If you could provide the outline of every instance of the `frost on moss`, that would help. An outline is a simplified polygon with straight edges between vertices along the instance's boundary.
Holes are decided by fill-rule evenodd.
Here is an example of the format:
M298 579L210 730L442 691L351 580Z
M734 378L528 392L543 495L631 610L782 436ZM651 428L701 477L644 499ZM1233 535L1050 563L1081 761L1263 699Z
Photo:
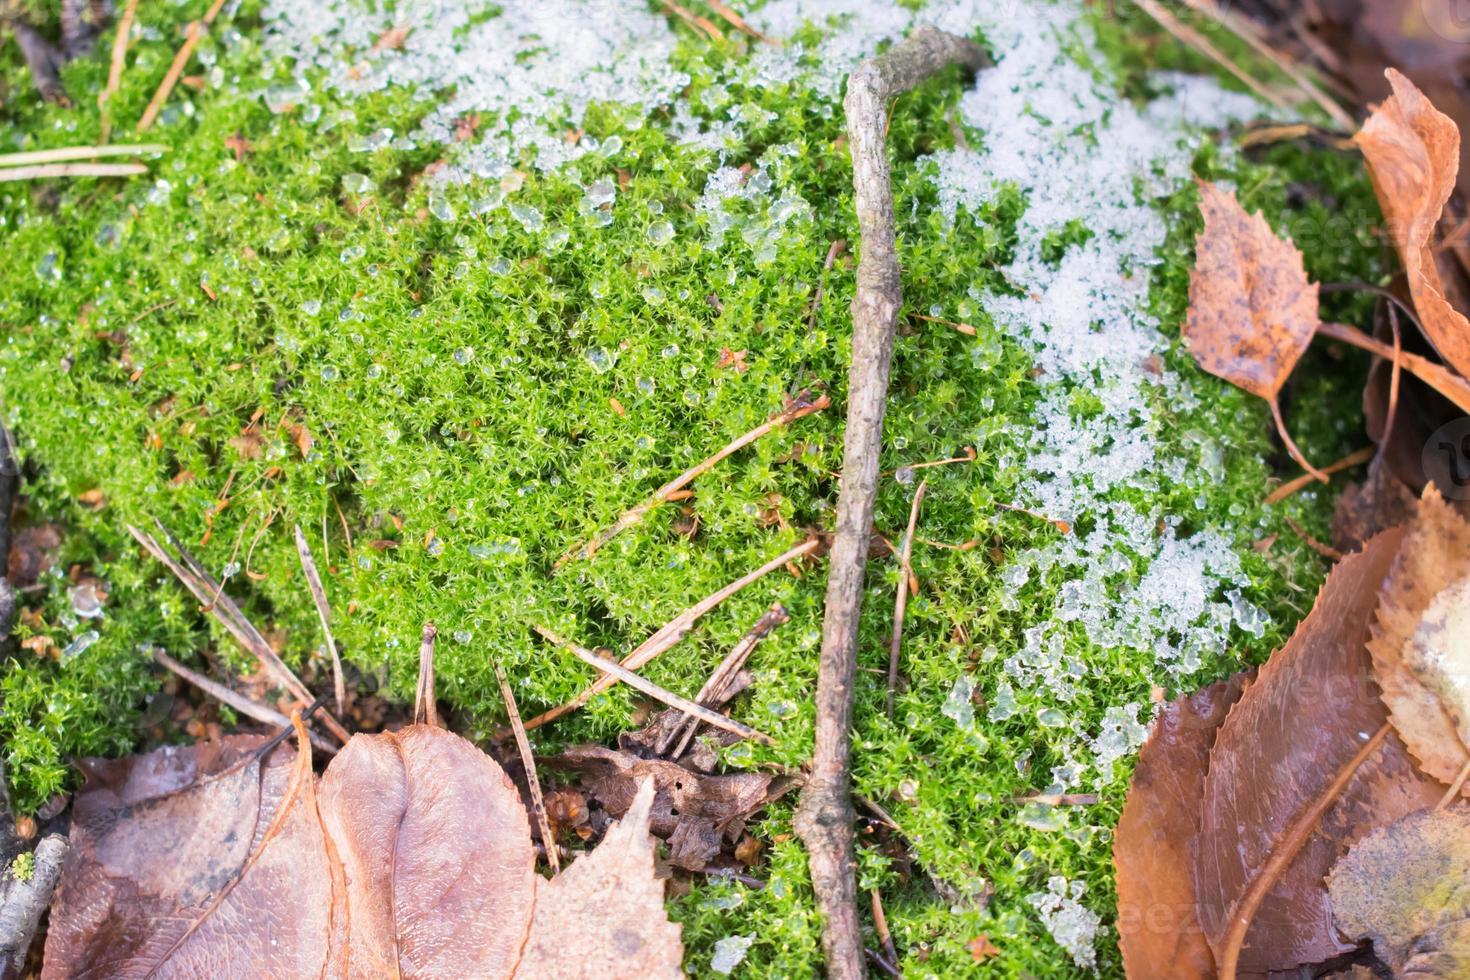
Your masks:
M930 468L894 719L884 717L884 677L896 568L875 561L863 621L856 725L856 787L893 813L927 877L878 844L861 850L861 886L881 889L897 945L915 975L975 970L966 943L983 932L1003 951L985 970L1068 977L1088 961L1115 975L1107 840L1156 693L1215 677L1279 643L1320 578L1320 562L1260 500L1276 458L1260 405L1196 370L1177 345L1194 225L1191 174L1235 182L1245 203L1308 232L1345 213L1364 217L1306 250L1315 279L1372 278L1371 193L1352 161L1280 146L1263 162L1240 159L1220 127L1256 107L1193 76L1140 70L1133 35L1070 4L770 0L747 11L752 24L788 44L713 43L637 0L453 5L407 0L374 14L347 0L249 2L200 49L200 85L178 90L155 133L170 146L146 181L0 190L0 222L12 260L0 267L0 386L31 473L29 517L67 526L60 562L28 596L21 637L45 634L65 659L18 658L0 666L0 738L19 807L34 808L71 783L68 759L180 736L148 651L156 645L221 677L251 669L222 633L121 531L157 518L181 535L314 686L323 684L316 619L289 534L298 523L318 542L339 643L361 688L411 693L418 625L440 623L439 686L459 731L485 738L503 722L491 661L505 665L524 711L560 703L591 679L582 663L533 639L536 622L586 643L625 651L676 613L832 521L853 272L845 257L823 270L834 241L856 242L839 96L845 71L921 19L986 40L997 62L970 85L955 71L899 102L889 131L908 310L974 326L975 337L907 316L896 345L876 526L893 539L908 515L917 463L975 453L974 463ZM726 765L799 764L809 753L823 582L816 568L752 586L646 670L659 685L689 693L772 600L793 615L751 661L757 681L736 709L780 744L726 749ZM696 973L735 962L735 976L805 976L819 960L819 929L786 801L752 829L768 845L758 887L714 876L674 902ZM770 436L695 482L692 520L666 507L586 561L552 575L553 560L660 484L819 384L838 406ZM1337 369L1297 391L1292 426L1310 457L1327 461L1355 447L1350 373ZM145 6L115 119L135 119L172 56L172 38L194 4ZM96 140L96 113L6 101L0 138L28 149ZM539 750L627 730L639 702L618 688L537 736ZM1328 501L1308 490L1284 511L1320 531ZM96 59L67 69L74 96L97 90L107 67ZM1014 801L1074 789L1100 794L1092 807ZM105 603L76 605L83 572L102 581ZM377 40L398 23L412 28L397 48ZM0 81L23 86L18 64L4 61Z

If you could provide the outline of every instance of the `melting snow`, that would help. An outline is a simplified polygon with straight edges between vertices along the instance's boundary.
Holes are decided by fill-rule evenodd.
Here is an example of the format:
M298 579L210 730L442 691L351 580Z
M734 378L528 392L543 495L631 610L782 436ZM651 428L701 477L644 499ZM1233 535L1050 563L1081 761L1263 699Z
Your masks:
M1054 876L1049 879L1046 891L1033 893L1027 896L1027 902L1035 908L1053 938L1072 958L1079 967L1090 969L1096 966L1095 940L1102 927L1099 915L1081 904L1080 900L1085 892L1085 883L1078 881L1068 882L1065 877Z

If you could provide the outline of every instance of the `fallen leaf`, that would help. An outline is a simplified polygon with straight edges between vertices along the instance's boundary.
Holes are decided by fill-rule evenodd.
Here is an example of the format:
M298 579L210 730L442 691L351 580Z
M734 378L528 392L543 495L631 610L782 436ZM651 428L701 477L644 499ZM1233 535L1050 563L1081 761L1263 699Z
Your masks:
M1373 687L1366 647L1377 593L1398 551L1404 533L1396 530L1379 535L1334 566L1311 611L1285 646L1270 658L1230 712L1217 734L1205 780L1193 873L1200 924L1222 970L1227 937L1241 913L1241 904L1295 827L1298 816L1322 800L1333 783L1387 720L1387 711ZM1336 934L1323 878L1345 848L1371 830L1438 801L1444 789L1417 771L1392 731L1356 770L1259 904L1240 950L1240 972L1263 973L1321 962L1355 948Z
M1285 445L1299 464L1314 473L1286 431L1279 408L1278 393L1311 341L1318 327L1318 286L1307 279L1300 249L1276 236L1259 212L1249 215L1230 192L1201 181L1200 188L1204 229L1196 239L1196 261L1190 277L1189 307L1182 334L1190 352L1204 370L1268 401Z
M228 444L233 448L242 460L251 460L260 458L264 448L265 440L259 429L253 424L242 429L239 433L228 440Z
M650 813L655 796L653 779L643 780L630 807L595 850L578 858L565 872L550 881L535 879L535 910L517 979L583 977L682 978L680 927L668 921L663 906L663 884L654 877L654 844L649 832Z
M1409 79L1391 67L1385 73L1393 92L1372 114L1354 138L1362 152L1392 240L1404 267L1413 304L1427 337L1447 363L1461 374L1470 377L1470 323L1446 298L1430 244L1445 204L1455 187L1459 163L1460 141L1458 129L1452 119L1439 112Z
M1000 950L993 944L987 935L981 934L972 939L967 945L969 951L972 957L972 961L978 963L1000 954Z
M1333 869L1327 882L1338 927L1350 938L1371 938L1376 954L1392 969L1394 977L1435 978L1462 978L1470 975L1470 813L1461 807L1416 812L1361 839Z
M1196 909L1192 851L1198 829L1209 754L1228 711L1239 699L1249 675L1241 673L1167 704L1141 751L1115 835L1113 853L1118 897L1117 924L1125 971L1130 978L1169 977L1173 980L1209 980L1216 975L1214 956L1200 929Z
M1335 502L1332 529L1333 544L1343 552L1355 549L1377 533L1406 523L1412 519L1417 509L1417 498L1380 456L1370 462L1365 478L1359 483L1348 484Z
M106 505L106 499L103 491L99 488L93 488L78 495L78 502L94 512L102 510Z
M744 374L750 367L746 362L747 350L735 351L727 347L721 349L716 367L718 369L733 369L738 373Z
M140 975L303 976L320 974L326 962L331 924L331 873L320 823L317 819L308 757L304 774L294 751L282 747L262 763L255 754L265 739L235 735L221 742L161 749L143 756L83 763L88 779L75 801L69 853L46 935L43 978Z
M792 778L752 772L708 776L664 759L641 759L629 752L613 750L600 745L574 746L545 764L581 773L583 791L600 801L608 812L618 817L628 811L643 781L652 778L656 791L650 814L652 833L670 843L670 862L689 870L703 871L723 840L737 841L749 816L796 785Z
M288 424L286 428L295 443L302 458L307 458L310 454L315 441L306 426L298 424Z
M60 525L46 523L21 527L12 533L11 548L7 563L6 578L15 589L23 589L35 585L41 575L53 567L62 541L62 535Z
M414 28L409 24L398 24L382 32L375 41L371 49L371 53L380 53L386 50L397 50L402 48Z
M1452 613L1464 617L1464 585L1458 593L1447 592L1470 575L1470 525L1431 485L1420 500L1417 517L1409 527L1380 593L1376 619L1368 645L1376 678L1394 726L1423 771L1449 784L1470 759L1464 736L1470 729L1470 693L1464 689L1467 676L1464 626L1456 644L1461 649L1444 664L1436 655L1437 640L1432 631ZM1426 617L1433 609L1435 618L1426 626Z
M631 813L594 852L572 865L567 883L537 879L527 816L514 786L494 761L464 739L432 726L411 725L392 733L354 736L316 783L308 756L278 748L264 764L255 756L261 740L242 736L185 748L167 748L130 759L84 763L91 776L75 802L74 844L51 917L43 977L137 976L512 977L568 975L568 961L597 964L584 975L632 977L673 975L682 955L678 927L665 915L646 825L653 787L632 799Z

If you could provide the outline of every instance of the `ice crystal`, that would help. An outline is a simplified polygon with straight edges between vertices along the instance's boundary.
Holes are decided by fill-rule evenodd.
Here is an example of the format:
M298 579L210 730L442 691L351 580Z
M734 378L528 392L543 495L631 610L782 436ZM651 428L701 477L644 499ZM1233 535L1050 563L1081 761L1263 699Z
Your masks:
M1096 966L1095 941L1102 927L1099 915L1080 903L1086 887L1082 881L1069 882L1064 876L1053 876L1048 880L1047 891L1031 893L1026 902L1036 909L1044 925L1053 938L1072 958L1078 967L1090 970Z

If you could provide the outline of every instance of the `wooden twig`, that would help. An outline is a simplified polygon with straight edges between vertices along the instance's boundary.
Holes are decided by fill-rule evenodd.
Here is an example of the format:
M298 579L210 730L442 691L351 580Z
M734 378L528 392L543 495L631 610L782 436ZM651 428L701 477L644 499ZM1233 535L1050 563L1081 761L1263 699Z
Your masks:
M715 24L701 15L696 14L673 0L660 0L665 9L674 14L711 40L718 42L722 42L726 39Z
M1290 516L1285 516L1284 521L1296 535L1315 552L1333 562L1339 561L1344 557L1342 552L1320 541L1313 536L1298 522Z
M773 604L741 638L716 668L696 696L695 701L702 705L711 707L725 701L725 693L758 644L778 626L790 620L789 612L778 602ZM686 718L670 728L654 747L657 755L676 759L682 756L698 729L698 719Z
M912 317L921 321L940 324L951 328L962 334L969 336L977 336L977 329L972 325L957 321L915 313L910 313Z
M60 879L65 857L69 849L68 838L60 834L48 834L40 840L33 852L33 865L30 876L23 880L6 873L9 869L0 869L0 977L19 977L23 975L28 950Z
M422 629L419 668L413 713L413 723L439 727L435 688L434 663L437 630L433 622L427 622Z
M165 530L163 532L178 553L177 558L170 554L150 535L138 528L128 525L127 530L152 556L170 570L201 604L202 610L215 618L247 652L253 655L265 670L304 705L313 702L312 694L280 658L219 585L178 541ZM323 725L344 745L351 736L329 712L319 712Z
M299 525L294 525L293 529L300 562L322 626L325 642L332 664L335 702L338 713L346 713L345 684L341 659L332 632L330 623L331 613L326 594L306 538Z
M514 734L530 793L533 813L543 842L543 850L554 875L560 872L560 861L559 852L546 810L533 752L519 712L513 690L500 663L495 660L493 667L502 696L506 706L511 728Z
M148 105L136 128L137 133L144 132L152 126L205 32L212 24L225 4L226 0L214 0L202 18L191 23L187 29L185 39L159 86Z
M888 961L896 967L898 963L898 958L886 917L879 890L875 888L870 891L872 912L875 931Z
M559 569L574 560L591 558L599 549L623 531L642 522L646 515L668 500L671 495L682 489L729 456L774 430L799 419L823 410L830 406L830 399L824 392L812 401L800 400L794 405L734 440L714 454L679 475L654 492L650 498L623 513L614 524L600 532L587 542L573 547L554 564L554 569Z
M126 62L126 55L132 26L139 0L127 0L122 14L118 22L111 53L111 59L108 80L105 87L98 95L98 104L102 114L101 125L101 139L105 143L110 135L112 123L109 103L112 97L119 91L122 77Z
M927 481L921 481L914 495L906 533L901 544L899 555L900 567L900 580L897 587L890 645L887 681L886 706L887 717L891 719L893 715L900 653L907 603L910 591L912 546L921 504L927 488Z
M1328 475L1371 461L1376 451L1376 447L1368 446L1355 451L1327 466L1320 471ZM1305 487L1318 481L1310 474L1302 474L1281 485L1264 499L1267 504L1279 503Z
M802 792L794 826L808 849L814 893L824 922L823 941L828 978L850 980L864 974L864 955L854 870L854 819L849 770L857 637L876 490L892 348L902 298L889 167L884 135L888 102L954 62L976 71L989 62L983 48L972 42L925 25L880 56L861 63L848 78L845 107L861 245L852 310L853 330L842 475L829 568L816 700L817 718L811 775Z
M142 156L163 153L169 148L163 144L104 144L94 146L77 146L51 149L0 154L0 167L13 167L27 165L89 160L118 156Z
M570 641L539 625L534 628L547 641L569 650L580 659L612 678L623 682L647 695L713 726L768 746L776 744L772 738L723 714L719 713L664 689L618 663Z
M1135 4L1178 40L1202 53L1243 83L1253 92L1268 103L1283 109L1290 108L1284 99L1267 88L1240 67L1228 56L1191 26L1181 21L1156 0L1134 0Z
M145 165L133 163L117 164L68 163L19 167L0 169L0 182L12 182L28 180L64 177L125 177L145 174L149 171Z
M291 722L287 716L199 673L176 661L160 648L154 648L152 654L155 662L205 693L243 715L276 728L290 728ZM314 732L310 737L313 745L327 754L335 754L338 748Z
M699 618L747 586L784 565L817 550L821 541L813 539L791 549L752 572L717 591L672 619L621 660L622 667L637 670L681 641ZM526 729L535 729L582 707L595 695L613 686L617 679L610 675L604 675L574 698L527 721ZM496 738L504 737L501 731Z
M11 517L15 499L19 491L21 473L19 457L12 436L4 422L0 419L0 645L7 644L16 605L16 598L14 590L6 578L5 571L8 567L11 539ZM0 773L0 794L4 793L3 773ZM0 820L5 819L5 813L0 809ZM0 795L0 803L4 803L4 796Z

